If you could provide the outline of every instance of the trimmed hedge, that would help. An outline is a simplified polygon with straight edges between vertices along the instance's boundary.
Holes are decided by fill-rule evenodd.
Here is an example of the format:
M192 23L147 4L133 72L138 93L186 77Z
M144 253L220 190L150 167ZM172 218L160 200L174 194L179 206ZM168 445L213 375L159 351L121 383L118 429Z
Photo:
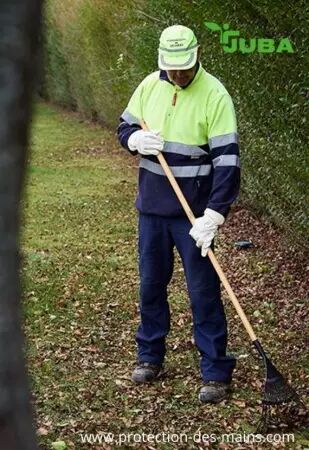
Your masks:
M107 126L115 128L120 114L124 108L131 93L146 74L157 69L157 55L158 39L162 29L171 24L181 23L194 29L202 46L202 65L223 82L234 99L239 125L241 144L243 175L242 182L242 200L259 213L266 215L284 230L294 240L303 241L308 232L308 161L306 109L306 70L307 56L305 12L306 6L304 1L297 1L287 6L286 2L261 0L254 2L243 0L227 5L213 0L192 1L180 0L119 1L114 3L100 0L48 0L46 15L46 97L71 108L75 108L88 117L96 118ZM277 41L283 37L289 37L295 49L293 54L282 53L260 54L224 53L219 41L219 35L206 29L204 25L205 20L220 24L229 23L231 29L238 29L244 38L262 37L273 38Z

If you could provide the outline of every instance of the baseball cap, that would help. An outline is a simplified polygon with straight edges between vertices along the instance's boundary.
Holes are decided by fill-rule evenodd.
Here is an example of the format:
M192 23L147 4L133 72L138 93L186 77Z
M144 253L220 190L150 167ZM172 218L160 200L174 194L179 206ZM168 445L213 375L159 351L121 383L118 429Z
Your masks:
M191 29L181 25L173 25L163 30L160 40L158 52L158 64L160 69L165 70L184 70L192 68L195 64L197 60L198 44L197 39L194 33Z

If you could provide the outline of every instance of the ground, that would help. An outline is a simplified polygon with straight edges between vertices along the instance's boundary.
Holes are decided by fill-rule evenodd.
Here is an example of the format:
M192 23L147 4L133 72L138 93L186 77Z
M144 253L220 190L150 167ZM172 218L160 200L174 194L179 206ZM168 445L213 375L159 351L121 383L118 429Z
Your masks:
M198 365L199 361L192 339L192 324L183 271L178 259L169 291L172 316L172 329L168 339L167 376L148 388L132 385L130 375L135 363L135 348L134 335L138 322L138 294L136 212L134 205L138 160L120 148L113 133L49 105L37 105L32 134L32 153L28 171L26 195L24 201L24 223L22 236L24 300L29 371L31 375L39 438L42 449L58 448L55 442L64 441L68 449L119 449L132 448L136 433L166 433L170 440L178 438L172 433L187 433L187 441L153 444L136 443L135 448L143 449L238 448L268 448L266 444L192 444L195 433L205 434L240 433L254 431L260 415L261 392L264 376L262 365L229 299L224 295L229 327L229 351L238 356L231 399L218 406L205 406L198 402L197 394L201 384ZM275 363L303 397L307 380L305 332L308 285L304 252L286 241L282 233L265 221L256 217L241 204L236 204L217 241L216 255L263 345ZM304 424L304 410L298 407L294 410L290 429L282 422L281 431L294 433L295 443L275 444L271 448L307 448L309 443ZM85 433L132 433L130 444L84 444ZM240 251L233 245L237 239L251 239L255 247Z

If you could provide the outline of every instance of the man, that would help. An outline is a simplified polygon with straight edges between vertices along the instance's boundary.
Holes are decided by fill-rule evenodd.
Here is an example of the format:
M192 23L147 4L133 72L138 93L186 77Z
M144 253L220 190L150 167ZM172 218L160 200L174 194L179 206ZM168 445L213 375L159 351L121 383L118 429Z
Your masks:
M232 100L223 85L214 77L205 71L199 61L200 49L193 31L180 25L165 28L160 38L158 63L160 70L149 75L138 86L121 117L118 132L121 145L134 155L140 153L139 190L136 204L139 214L140 322L136 336L138 351L138 364L132 375L133 382L143 383L155 380L162 374L165 351L165 339L169 331L170 323L169 306L167 300L167 287L173 273L173 248L176 247L182 260L192 309L195 342L201 356L200 368L204 384L198 396L202 402L217 403L226 398L235 365L235 358L226 355L227 337L226 318L221 300L219 279L207 255L219 226L223 224L232 203L238 195L240 180L239 157L236 122ZM197 219L192 228L156 157L159 152L163 153ZM142 131L140 124L142 118L151 131Z

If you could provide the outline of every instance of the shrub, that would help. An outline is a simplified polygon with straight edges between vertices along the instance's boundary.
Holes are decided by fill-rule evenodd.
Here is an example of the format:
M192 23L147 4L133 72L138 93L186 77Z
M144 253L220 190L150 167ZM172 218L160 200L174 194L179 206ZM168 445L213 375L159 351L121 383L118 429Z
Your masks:
M104 123L115 128L117 120L133 90L147 73L157 68L157 55L158 39L163 27L180 22L194 29L203 48L202 63L205 69L217 77L223 82L234 99L239 125L243 169L242 200L257 211L266 215L294 239L301 241L308 231L308 223L306 215L308 200L308 152L306 148L306 49L305 1L297 1L287 7L284 2L257 1L253 3L246 0L230 3L228 8L214 0L191 1L187 0L164 0L104 2L97 0L48 0L46 52L48 56L47 75L49 96L63 104L76 104L78 109L89 117L96 117ZM244 37L290 38L296 50L294 54L257 54L225 53L220 45L218 35L207 30L203 23L206 19L220 24L229 23L232 29L238 29Z

